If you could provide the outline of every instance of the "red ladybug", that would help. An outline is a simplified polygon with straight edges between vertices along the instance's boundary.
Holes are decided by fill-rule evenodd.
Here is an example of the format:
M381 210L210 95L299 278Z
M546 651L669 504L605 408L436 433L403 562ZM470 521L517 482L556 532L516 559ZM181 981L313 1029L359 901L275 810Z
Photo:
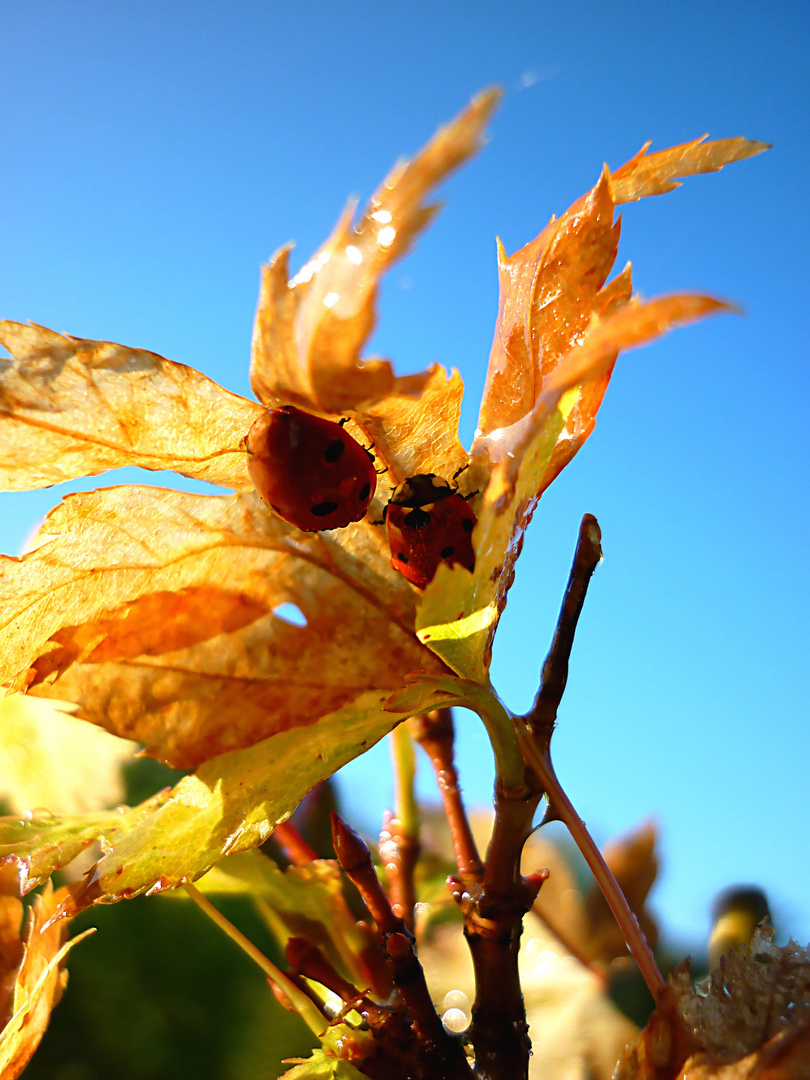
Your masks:
M440 563L460 564L472 572L476 564L471 535L477 520L476 515L465 500L451 484L433 474L419 474L407 479L396 488L385 510L386 531L391 554L391 566L419 588L424 588L433 578Z
M246 439L249 474L262 500L281 518L302 530L317 531L344 527L363 517L375 492L376 474L371 454L336 422L309 414L291 405L269 411L255 421Z

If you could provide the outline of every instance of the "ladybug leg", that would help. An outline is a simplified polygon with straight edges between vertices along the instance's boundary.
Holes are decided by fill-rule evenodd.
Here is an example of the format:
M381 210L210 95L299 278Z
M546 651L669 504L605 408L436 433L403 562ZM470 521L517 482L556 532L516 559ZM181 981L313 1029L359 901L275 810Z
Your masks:
M452 481L454 481L465 471L469 468L469 462L459 468L452 476Z

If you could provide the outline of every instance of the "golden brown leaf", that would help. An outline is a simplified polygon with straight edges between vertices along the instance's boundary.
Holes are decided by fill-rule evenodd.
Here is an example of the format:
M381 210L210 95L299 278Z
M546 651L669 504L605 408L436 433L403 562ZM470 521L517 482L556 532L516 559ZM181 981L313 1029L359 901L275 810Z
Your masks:
M64 958L63 944L67 927L64 921L45 926L53 914L64 890L54 894L49 883L29 910L26 927L21 940L17 929L18 949L13 949L13 920L4 924L3 930L6 940L0 947L0 1074L4 1080L13 1080L21 1074L37 1047L48 1025L52 1008L59 1001L66 977L62 969ZM7 895L0 900L16 898ZM3 960L12 962L3 967ZM2 990L7 992L4 1000Z
M0 679L38 695L76 702L81 716L121 736L145 743L151 752L177 767L190 767L215 755L260 741L277 731L311 723L370 689L397 689L408 670L439 668L413 636L414 591L389 568L382 529L366 521L332 534L303 534L266 511L257 496L211 497L133 486L70 496L48 516L42 530L53 539L23 557L0 559L0 605L6 616L0 632ZM307 625L297 626L273 614L285 603L296 604Z
M384 180L357 224L352 226L353 206L349 206L326 243L291 281L287 281L289 248L282 249L264 270L254 330L251 372L253 391L265 404L292 403L313 411L337 414L350 411L363 403L414 390L415 377L398 380L387 360L360 361L360 351L374 325L377 287L381 277L394 262L405 254L416 236L427 226L438 208L424 201L430 191L481 147L483 129L499 99L499 91L491 90L480 93L456 119L439 131L411 162L399 162Z
M0 341L12 355L13 361L0 359L0 485L5 490L29 490L127 465L154 470L173 470L183 475L240 490L252 489L240 443L262 407L227 391L197 371L144 350L130 349L113 343L73 338L38 326L0 321Z
M634 157L610 175L610 184L613 201L617 205L668 192L680 186L676 179L704 173L720 171L724 166L756 155L770 148L769 144L745 139L741 137L705 142L707 135L699 139L651 154L646 154L651 142L646 143Z
M499 245L500 304L473 454L477 452L481 439L516 424L533 409L560 359L581 340L595 310L602 310L606 305L597 299L617 256L621 223L613 223L614 205L610 195L609 174L604 170L597 185L575 203L559 220L552 220L538 236L508 259ZM628 271L621 290L613 288L610 295L614 305L628 301L631 287Z

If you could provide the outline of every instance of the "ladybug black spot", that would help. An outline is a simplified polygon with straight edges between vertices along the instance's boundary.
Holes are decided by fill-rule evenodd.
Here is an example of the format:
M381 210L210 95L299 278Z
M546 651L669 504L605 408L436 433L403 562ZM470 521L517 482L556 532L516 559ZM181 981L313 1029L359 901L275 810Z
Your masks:
M407 564L409 560L407 555L402 553L398 553L396 557L402 563Z
M441 558L445 560L449 558L454 554L456 550L454 546L446 546L440 551Z
M336 512L338 508L338 503L333 501L329 502L322 502L311 507L311 513L317 517L326 517Z
M345 443L340 439L335 439L330 442L325 451L323 456L325 461L329 463L333 463L339 460L345 449Z
M465 519L462 525L463 531L470 533L472 532L475 524L472 520Z
M366 482L363 486L359 494L359 499L361 503L362 503L369 499L370 495L370 484Z
M404 518L404 524L410 528L423 528L431 523L430 514L421 508L413 508Z

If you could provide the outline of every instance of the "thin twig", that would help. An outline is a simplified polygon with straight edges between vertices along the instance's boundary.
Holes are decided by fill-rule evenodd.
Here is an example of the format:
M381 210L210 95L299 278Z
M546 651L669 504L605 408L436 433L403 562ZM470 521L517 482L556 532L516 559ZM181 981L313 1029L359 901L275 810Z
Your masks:
M270 981L281 989L284 995L288 998L316 1036L320 1036L328 1025L328 1022L315 1005L285 973L278 968L251 942L192 884L186 883L183 888L196 905L261 968Z
M581 521L577 546L554 636L542 669L540 689L531 709L524 719L534 733L540 745L548 746L555 724L559 705L567 682L570 656L576 629L591 577L602 556L601 545L601 531L595 516L586 513Z
M636 961L655 1000L659 1000L665 984L650 948L636 918L615 878L590 834L556 777L549 752L537 746L533 734L527 730L523 741L524 753L542 782L560 820L564 822L592 872L625 937L628 948Z
M415 872L420 852L419 831L419 814L414 787L416 766L413 742L406 725L401 724L390 734L395 780L395 808L393 813L386 812L378 849L387 874L390 900L395 913L401 916L409 930L413 932L416 897Z
M484 867L475 842L463 802L454 756L454 730L451 709L440 709L411 719L410 724L413 736L429 757L434 770L449 826L458 868L458 879L466 885L482 880Z

